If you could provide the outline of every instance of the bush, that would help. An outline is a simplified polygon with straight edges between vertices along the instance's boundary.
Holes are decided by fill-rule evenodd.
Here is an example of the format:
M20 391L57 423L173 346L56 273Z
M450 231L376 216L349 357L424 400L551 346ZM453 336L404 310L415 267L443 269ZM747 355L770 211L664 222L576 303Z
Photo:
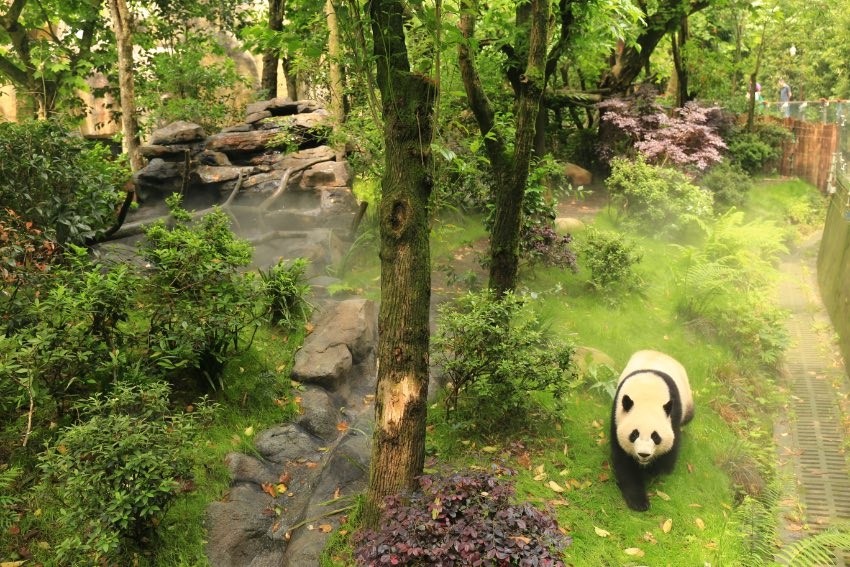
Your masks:
M310 285L303 283L308 261L304 258L297 258L288 265L282 261L264 271L260 270L260 274L265 290L269 304L269 312L272 323L292 328L297 324L306 322L310 314L311 307L306 298L310 291Z
M387 497L380 530L362 532L355 537L356 558L359 565L411 565L564 566L560 557L572 539L562 534L552 518L527 503L512 504L513 488L484 473L471 473L467 475L455 474L450 477L424 476L419 479L420 491L412 494Z
M230 218L220 209L203 216L195 225L190 224L191 216L181 208L179 195L174 195L166 200L176 221L170 229L161 221L148 228L140 253L150 264L150 271L144 285L145 300L151 318L149 344L153 361L162 369L170 371L186 368L194 371L213 388L222 386L220 381L227 355L233 350L239 350L242 331L256 329L262 316L262 286L247 274L240 274L239 269L250 263L251 247L247 241L237 239L230 229Z
M732 162L751 175L768 172L775 167L782 154L782 144L791 137L791 132L781 124L770 122L758 122L752 132L741 129L731 134L728 141L728 153Z
M634 266L642 260L642 253L636 250L636 245L626 239L619 233L600 231L590 227L585 231L583 240L580 246L580 253L584 264L590 272L589 282L592 287L598 291L611 289L617 287L624 290L637 289L643 284L641 280L634 270Z
M532 265L540 263L546 266L568 269L575 273L578 269L575 253L571 246L573 239L571 235L560 235L550 226L537 225L525 228L520 239L521 256Z
M0 154L15 158L0 160L0 202L27 221L32 221L36 226L54 231L56 239L61 243L70 242L80 244L103 233L114 221L114 210L124 197L120 189L130 177L126 166L112 160L108 150L100 144L90 148L82 137L70 135L59 123L45 121L17 123L0 122Z
M692 225L700 225L712 216L712 195L692 184L686 175L674 169L650 165L639 157L636 161L616 158L612 163L612 172L608 180L608 187L612 198L626 216L627 222L640 232L657 236L666 236L680 234Z
M491 428L505 431L510 423L523 422L532 406L532 392L548 392L560 399L566 394L573 354L573 346L557 343L545 337L543 326L527 305L528 299L511 294L497 300L490 290L467 294L441 308L437 329L432 341L432 359L448 379L446 403L447 417L461 424L484 430Z
M184 449L195 440L199 419L209 413L209 408L200 403L194 414L172 413L168 407L168 385L155 382L146 386L131 386L118 382L110 395L97 395L78 404L80 423L64 429L40 458L40 468L46 476L42 489L46 497L55 501L60 542L55 549L57 557L63 564L129 564L129 553L140 548L180 491L181 483L190 480L192 463Z
M716 213L721 213L733 207L740 208L745 204L748 193L753 186L750 176L738 165L724 161L710 169L699 181L699 186L713 194L714 202L714 209Z

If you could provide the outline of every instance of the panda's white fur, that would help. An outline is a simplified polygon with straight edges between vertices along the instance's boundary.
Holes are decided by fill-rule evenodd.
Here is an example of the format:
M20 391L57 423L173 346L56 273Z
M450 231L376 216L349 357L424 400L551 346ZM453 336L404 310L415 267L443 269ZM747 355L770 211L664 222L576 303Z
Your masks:
M645 477L662 472L671 472L675 464L680 441L680 427L692 419L694 410L692 393L685 368L673 358L661 352L649 350L642 350L633 354L620 376L612 412L611 436L612 446L612 466L618 484L629 507L638 510L647 510L649 505L645 490Z

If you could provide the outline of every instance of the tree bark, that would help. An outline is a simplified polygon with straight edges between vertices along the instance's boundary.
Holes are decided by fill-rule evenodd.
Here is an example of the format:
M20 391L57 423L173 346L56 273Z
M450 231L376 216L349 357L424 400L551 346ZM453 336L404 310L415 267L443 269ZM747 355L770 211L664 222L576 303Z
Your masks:
M291 58L283 57L282 60L282 66L286 84L287 96L289 99L294 101L299 99L297 74L294 69Z
M375 428L372 441L371 470L363 521L370 527L377 527L384 498L415 486L415 480L423 471L425 452L425 422L427 407L430 290L429 199L432 189L430 144L432 137L435 85L428 78L411 72L405 41L404 22L405 4L402 0L372 0L370 7L378 85L381 93L384 124L385 160L379 215L380 222L381 298L379 317L378 371L375 407Z
M684 60L683 49L687 42L688 38L688 20L686 15L682 19L679 31L671 36L672 53L677 80L675 98L677 108L682 108L690 100L688 82L688 74L686 64Z
M261 88L268 93L269 98L275 98L277 95L279 54L276 48L263 53L262 63ZM282 24L283 20L283 0L269 0L268 27L274 32L280 32L283 28Z
M329 88L330 94L330 109L337 128L344 122L346 114L344 91L343 71L341 62L340 33L336 11L333 0L326 0L325 7L325 12L328 29Z
M122 143L124 151L128 157L132 172L140 170L144 165L139 149L138 125L136 119L133 58L132 20L125 0L109 0L109 4L113 29L116 39L118 58L118 69L122 135Z
M536 122L545 81L545 65L549 10L549 0L532 0L527 9L517 10L517 28L522 39L518 44L524 54L517 53L517 60L524 60L524 71L513 81L517 99L515 112L516 134L512 152L508 152L507 145L500 132L494 130L494 110L483 89L469 46L474 36L478 7L477 0L462 0L460 30L465 40L459 44L458 56L461 73L469 104L481 132L494 177L494 193L495 205L493 223L490 234L490 257L489 286L499 297L515 289L519 263L519 235L521 227L524 196L535 137Z
M656 11L646 17L646 27L638 38L635 45L627 45L615 52L612 56L611 67L601 80L599 86L609 96L614 96L626 93L633 84L649 60L654 50L667 33L675 31L683 18L705 8L711 4L711 0L665 0L659 2Z

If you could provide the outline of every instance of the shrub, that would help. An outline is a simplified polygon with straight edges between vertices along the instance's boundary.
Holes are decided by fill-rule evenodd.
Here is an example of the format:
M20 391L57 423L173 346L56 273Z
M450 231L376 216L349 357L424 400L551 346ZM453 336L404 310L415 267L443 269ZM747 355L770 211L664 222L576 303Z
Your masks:
M208 415L210 408L201 403L193 414L173 413L168 408L168 386L163 383L153 383L143 387L131 386L118 382L110 395L96 395L78 404L80 422L64 429L40 458L40 468L46 476L42 489L46 497L55 501L59 545L54 549L62 564L129 564L128 553L141 547L144 537L149 536L179 492L182 482L190 479L192 463L185 450L197 436L200 418Z
M532 392L548 392L560 398L566 394L573 354L573 346L557 343L547 338L542 325L528 305L528 299L510 293L498 300L490 290L467 294L441 308L437 329L432 342L432 359L448 379L446 403L447 417L461 424L484 430L493 427L504 431L508 423L522 422L532 406Z
M552 518L527 503L512 504L513 488L484 473L465 474L456 474L449 477L425 476L419 478L420 492L387 497L380 530L362 532L355 537L355 556L359 565L413 565L564 566L560 557L572 539L562 534Z
M601 113L600 140L602 147L602 154L610 160L618 156L635 157L642 154L647 162L655 164L669 164L702 170L721 160L721 152L726 146L718 131L720 126L715 118L719 113L718 107L703 107L694 102L689 102L682 108L674 109L672 116L655 101L655 93L650 89L643 88L634 97L609 99L599 104Z
M692 184L684 174L674 169L650 165L639 157L636 161L617 159L612 163L612 172L608 180L608 188L615 203L626 216L627 222L640 232L661 236L675 235L683 232L691 225L700 225L712 215L712 195Z
M149 343L152 360L166 372L184 368L193 370L212 387L222 387L220 380L227 354L239 348L241 334L245 329L256 329L262 314L262 288L250 275L239 273L239 269L247 265L251 257L251 244L237 238L229 228L230 218L220 209L203 216L195 225L190 224L191 216L180 207L180 196L174 195L166 200L176 221L170 229L161 221L148 228L140 253L151 265L144 287L146 307L151 316Z
M269 312L272 323L291 328L297 324L306 322L310 314L311 307L306 298L310 290L309 284L303 283L308 261L304 258L298 258L287 265L285 262L281 261L264 271L260 269L260 274L265 290L269 304Z
M642 260L642 253L636 250L636 245L626 239L619 233L600 231L590 226L584 233L584 237L580 247L580 252L583 262L590 272L589 283L596 290L607 290L617 287L627 290L639 288L642 284L640 277L634 272L634 266Z
M21 469L18 467L9 467L4 465L0 467L0 532L5 533L17 520L19 516L17 509L21 502L20 496L14 493L14 488L15 482L21 474Z
M552 226L537 225L523 229L523 233L520 239L521 255L532 265L540 263L546 266L568 269L574 272L578 270L576 256L571 246L573 239L571 235L559 235Z
M728 153L732 162L738 165L745 171L752 175L760 173L767 173L776 163L782 155L782 144L791 137L791 132L781 124L770 122L758 122L752 132L742 129L737 130L730 135L728 142Z
M699 181L699 186L713 194L715 213L721 213L733 207L740 208L745 204L747 195L753 185L751 178L740 166L725 161L712 167Z
M70 135L60 124L48 121L17 123L0 122L0 154L15 158L0 160L0 202L26 220L43 229L51 229L60 243L71 242L80 244L101 234L113 223L115 207L120 203L123 195L119 190L129 178L129 172L125 166L112 160L108 150L100 144L90 148L82 137Z

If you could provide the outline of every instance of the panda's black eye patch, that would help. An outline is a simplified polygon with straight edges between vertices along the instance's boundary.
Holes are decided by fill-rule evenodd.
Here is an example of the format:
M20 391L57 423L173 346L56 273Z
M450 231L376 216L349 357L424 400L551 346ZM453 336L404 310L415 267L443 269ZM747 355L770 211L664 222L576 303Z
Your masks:
M652 439L656 445L660 444L662 440L660 436L657 432L654 431L651 436Z
M636 429L631 432L631 433L628 438L630 442L634 442L638 439L639 435L639 431Z

